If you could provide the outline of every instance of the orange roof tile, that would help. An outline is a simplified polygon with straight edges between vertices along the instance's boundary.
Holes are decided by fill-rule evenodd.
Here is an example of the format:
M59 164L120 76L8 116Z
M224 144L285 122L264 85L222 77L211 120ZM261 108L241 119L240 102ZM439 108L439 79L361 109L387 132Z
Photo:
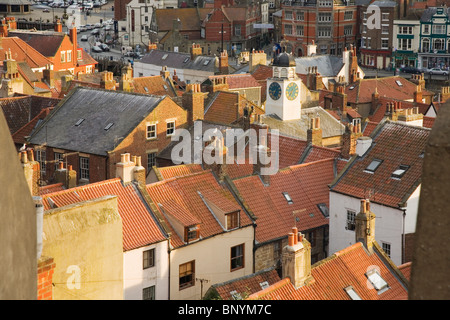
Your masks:
M195 173L181 177L176 177L150 184L146 186L147 191L151 199L156 205L170 201L182 209L184 213L187 212L201 222L200 231L200 236L204 238L222 233L224 230L203 200L202 196L214 193L214 199L207 199L220 207L225 202L231 202L236 208L240 208L239 204L235 200L229 190L223 187L219 184L210 170L206 170L201 172ZM184 245L184 242L173 229L169 222L162 212L161 213L172 232L171 243L175 248ZM252 224L250 218L241 210L240 219L240 225L244 226Z
M296 224L300 231L319 227L328 224L327 218L322 214L317 205L321 203L329 205L329 193L328 185L334 179L333 158L314 162L292 166L281 170L276 174L270 176L270 185L264 186L258 175L232 180L239 194L253 214L257 217L256 240L261 243L287 235L292 228L293 218L292 212L297 211L299 220ZM294 203L289 204L282 192L287 192ZM277 224L277 228L272 227Z
M429 117L425 116L423 118L423 126L427 128L432 128L434 124L436 118L432 117Z
M225 77L228 85L229 89L234 89L247 88L260 87L260 85L251 74L230 74L228 75L221 75L209 76L208 79L213 80L211 79L221 78Z
M412 262L408 262L403 264L399 266L398 267L399 271L400 270L407 280L410 280L411 276L411 274Z
M153 76L133 78L133 85L135 93L150 94L157 95L167 95L171 97L177 96L176 92L173 89L162 77L158 75L159 76Z
M426 128L411 126L395 122L387 121L371 136L373 140L371 149L362 157L355 160L341 177L331 188L331 190L358 198L367 198L370 193L371 201L396 208L404 202L419 184L421 178L423 159L421 155L424 150L431 130ZM399 168L400 165L410 166L400 179L392 178L392 173ZM365 170L369 165L375 158L383 161L374 173Z
M157 171L159 175L163 180L165 179L169 179L173 177L176 177L188 175L192 173L204 171L201 165L199 164L184 164L182 165L171 166L165 167L160 167L156 168Z
M18 62L25 62L32 68L44 68L53 64L51 61L21 39L17 37L2 37L2 41L0 49L0 56L4 57L6 51L11 51L12 55L12 59L16 60Z
M406 300L408 296L407 290L404 284L396 277L383 259L376 253L369 254L359 242L313 265L311 269L311 273L313 280L308 284L296 289L292 284L289 278L284 278L270 287L264 290L249 296L248 300L349 300L351 299L344 289L351 286L362 300ZM389 287L385 292L380 293L367 282L366 272L374 268L374 265L381 276L387 283Z
M114 195L118 197L118 208L123 224L123 245L124 251L128 251L137 248L167 239L153 218L142 199L137 188L134 184L123 185L121 179L116 178L108 180L77 187L54 193L46 194L42 196L45 210L94 199L108 195Z
M57 184L53 184L45 186L39 187L39 195L43 195L60 191L65 190L63 183L55 183Z
M212 100L209 105L205 105L205 109L204 120L212 122L230 124L236 121L239 117L238 107L239 99L239 94L236 92L219 91L214 93Z

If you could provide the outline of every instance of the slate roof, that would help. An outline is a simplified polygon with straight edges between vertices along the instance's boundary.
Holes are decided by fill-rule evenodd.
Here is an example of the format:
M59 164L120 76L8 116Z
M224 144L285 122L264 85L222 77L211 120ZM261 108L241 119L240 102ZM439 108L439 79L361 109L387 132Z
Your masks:
M11 134L13 134L26 125L44 109L50 107L54 107L61 100L52 98L29 95L20 95L16 96L0 99L0 107L4 114L10 130Z
M269 126L270 130L274 129L278 129L281 134L294 137L305 140L307 136L307 131L309 127L309 118L320 117L320 126L322 130L322 135L324 138L338 136L343 134L345 130L345 126L334 117L321 107L312 107L310 108L302 108L301 113L302 115L300 120L289 120L283 121L274 115L267 115L261 116L261 121Z
M329 192L328 185L334 180L334 159L327 159L319 161L297 165L282 169L277 173L270 176L270 184L265 187L258 175L251 176L233 180L233 184L243 202L257 219L257 226L255 236L257 243L263 243L287 236L292 228L293 220L293 211L298 211L297 215L298 219L297 226L300 231L304 231L320 227L328 224L328 219L319 209L317 205L323 203L329 207ZM282 192L287 192L294 203L289 204Z
M186 219L186 212L190 215L189 223L196 221L201 222L200 229L200 237L205 238L226 232L206 204L203 198L206 198L219 207L230 208L234 210L240 210L240 226L242 227L251 225L253 223L234 198L230 191L219 184L210 170L200 172L180 177L176 177L146 185L147 192L171 231L172 235L170 239L172 245L176 248L185 245L183 235L179 235L174 229L167 218L164 211L167 207L167 203L170 203L172 209L169 213L179 218L177 220Z
M214 75L215 69L215 57L198 55L194 60L191 60L191 55L188 53L175 52L158 50L151 50L140 59L139 63L156 65L161 67L166 66L170 68L179 69L189 69L210 72Z
M52 31L48 32L30 32L28 29L26 32L17 30L9 32L9 36L12 36L20 38L43 55L46 57L53 57L57 54L58 50L62 43L66 34Z
M60 104L32 135L30 143L36 145L47 144L47 146L105 156L108 151L114 150L118 143L140 124L143 119L162 101L164 97L88 88L76 87ZM108 130L104 129L110 122L114 125ZM85 119L79 126L74 125L81 119Z
M357 157L337 181L333 182L330 190L336 192L348 195L360 199L369 197L372 202L396 208L403 206L413 191L419 186L421 179L423 159L423 155L429 134L431 130L427 128L413 126L387 120L379 126L371 133L372 141L372 147L361 157ZM392 178L392 173L399 168L400 165L410 166L401 178ZM365 170L374 159L383 160L374 173Z
M394 271L392 267L387 261L378 245L375 246L374 253L370 254L363 247L360 241L357 243L334 254L328 258L318 262L311 267L311 274L314 280L309 284L296 289L289 279L285 278L268 288L252 295L247 299L252 300L352 300L344 289L351 286L362 300L408 300L407 281L399 277L398 269ZM368 280L365 273L375 267L381 276L387 283L389 287L386 291L380 293L370 285L368 286Z
M49 210L53 208L59 208L67 205L98 198L109 195L113 195L118 197L118 210L122 219L123 231L123 250L127 251L165 240L166 236L156 222L152 212L148 208L143 199L137 187L133 182L124 186L120 178L112 179L90 184L52 193L42 195L44 210Z
M305 57L301 57L295 58L296 66L296 73L303 74L307 74L309 67L313 67L317 66L318 73L323 77L334 77L337 75L344 65L341 57L330 55L315 55L317 56Z

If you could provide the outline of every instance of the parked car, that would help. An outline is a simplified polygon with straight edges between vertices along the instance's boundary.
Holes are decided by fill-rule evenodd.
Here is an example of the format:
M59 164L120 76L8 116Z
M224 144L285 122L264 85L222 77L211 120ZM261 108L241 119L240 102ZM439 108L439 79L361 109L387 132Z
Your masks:
M87 27L83 25L79 27L80 32L83 32L87 31Z
M101 28L102 26L102 24L101 23L97 23L93 26L96 28Z
M86 24L86 26L87 30L91 30L94 29L94 25L92 24Z
M104 51L98 46L93 46L92 49L93 52L98 52L99 53Z
M87 35L83 35L80 40L83 41L88 41L88 36Z
M103 43L98 46L104 51L110 51L110 49L108 45Z
M91 31L91 34L94 35L98 35L100 33L99 29L95 29Z
M418 69L414 67L410 66L406 66L406 67L401 68L400 71L406 73L418 74L422 72Z
M47 13L50 12L49 9L43 9L43 12Z
M433 68L428 70L428 73L432 75L434 74L439 75L448 75L449 73L449 71L448 70L444 70L440 68Z

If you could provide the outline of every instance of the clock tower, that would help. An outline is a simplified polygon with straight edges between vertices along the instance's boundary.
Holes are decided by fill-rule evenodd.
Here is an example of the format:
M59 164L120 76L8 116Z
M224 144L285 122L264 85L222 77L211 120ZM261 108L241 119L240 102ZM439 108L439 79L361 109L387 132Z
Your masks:
M265 112L267 115L271 114L275 114L283 120L293 120L301 118L301 103L300 99L301 79L297 77L295 72L296 66L294 58L292 55L282 51L278 56L275 57L272 64L273 72L273 77L267 79L267 90Z

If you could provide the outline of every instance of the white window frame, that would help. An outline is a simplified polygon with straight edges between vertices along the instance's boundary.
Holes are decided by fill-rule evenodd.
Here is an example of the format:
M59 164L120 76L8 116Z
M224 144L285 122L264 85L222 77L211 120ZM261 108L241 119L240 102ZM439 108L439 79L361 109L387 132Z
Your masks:
M157 138L157 123L151 123L146 125L146 139L149 140L153 140ZM152 130L149 129L152 127L154 127L154 129Z
M166 121L166 136L173 136L175 133L176 128L176 124L175 120L170 120ZM169 128L169 124L173 124L173 128ZM171 132L169 134L169 130L173 132Z

